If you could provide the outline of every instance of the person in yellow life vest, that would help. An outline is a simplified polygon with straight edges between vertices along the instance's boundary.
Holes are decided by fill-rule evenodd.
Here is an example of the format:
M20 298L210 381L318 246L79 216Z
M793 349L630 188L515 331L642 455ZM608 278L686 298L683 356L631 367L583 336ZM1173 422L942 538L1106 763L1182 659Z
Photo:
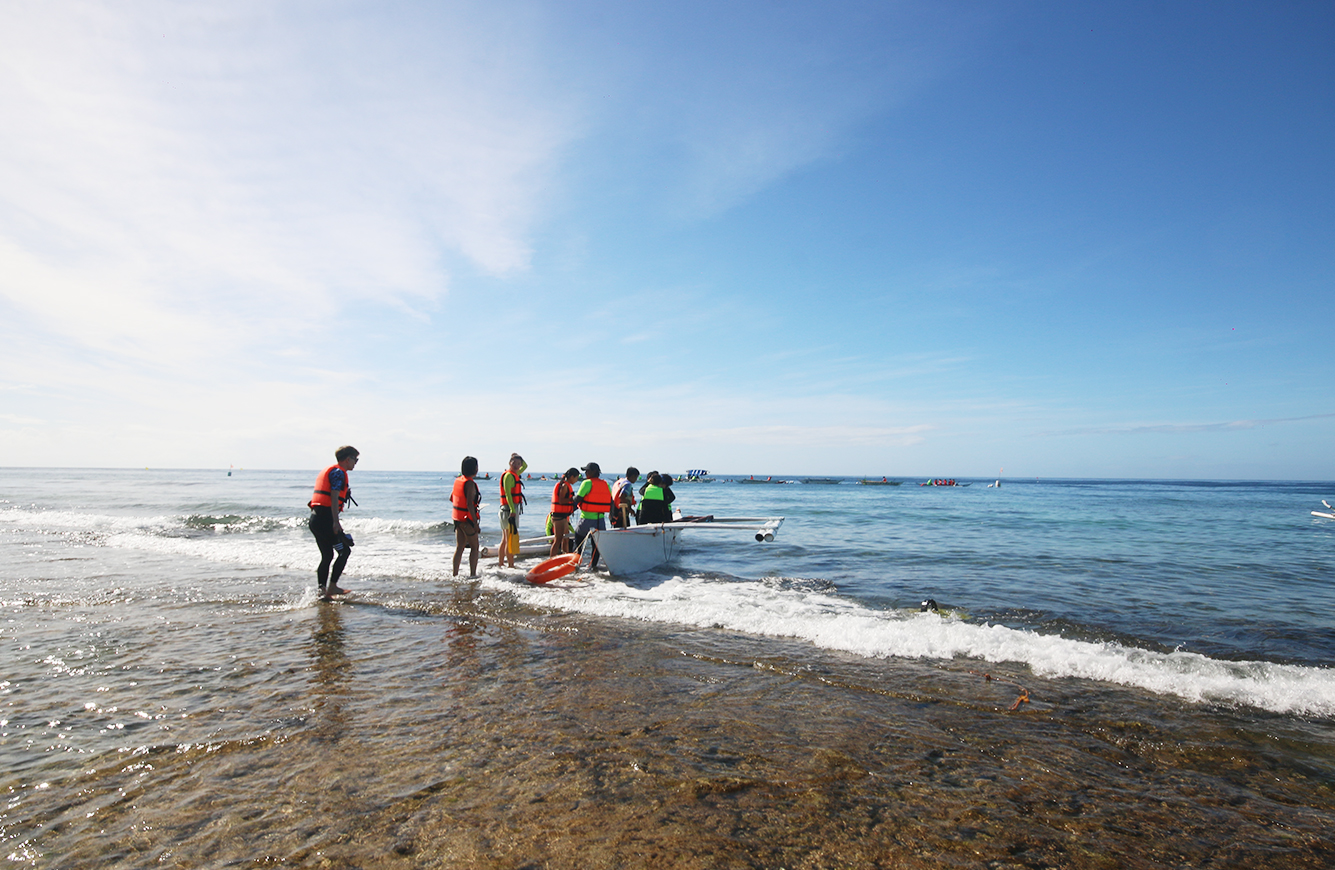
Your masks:
M670 488L664 486L664 479L656 470L649 474L641 495L640 510L638 520L641 525L671 522L673 518L669 500Z
M613 507L613 502L611 490L606 481L602 480L600 466L594 461L584 467L585 477L575 495L575 504L581 516L576 535L576 547L579 547L593 530L607 530L606 517ZM599 553L595 542L592 549L591 568L596 568L599 560Z
M580 477L579 470L571 466L558 481L553 490L550 513L551 527L549 531L553 538L549 556L556 556L569 551L569 538L570 518L575 510L574 498L575 492L573 482Z
M464 550L469 549L470 578L476 578L479 558L480 491L474 479L478 470L478 459L467 455L461 462L461 473L454 481L451 495L452 515L456 538L456 549L453 559L453 576L458 576Z
M320 598L327 600L332 596L348 594L338 584L354 543L342 530L340 515L351 496L348 474L357 464L360 452L346 444L335 451L336 464L324 469L317 478L312 498L308 503L311 512L307 525L316 540L322 558L316 572Z
M508 559L508 566L514 568L515 553L518 549L518 534L517 521L526 500L523 494L523 483L520 477L527 465L519 454L512 452L507 469L500 477L500 489L501 501L499 510L502 538L499 550L499 566L505 567Z

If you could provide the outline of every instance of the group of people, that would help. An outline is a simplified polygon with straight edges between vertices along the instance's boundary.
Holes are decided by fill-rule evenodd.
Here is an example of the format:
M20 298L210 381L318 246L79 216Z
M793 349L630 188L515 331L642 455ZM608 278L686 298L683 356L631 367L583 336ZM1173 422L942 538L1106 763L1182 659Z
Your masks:
M597 462L590 462L582 468L571 467L555 481L544 533L552 538L548 556L556 556L577 550L592 531L608 529L609 517L612 528L627 528L633 520L639 524L665 522L672 520L671 502L676 498L671 489L672 477L653 471L637 492L634 485L639 479L639 470L631 466L610 488ZM453 574L459 575L464 550L469 551L470 577L475 577L479 555L480 492L474 479L478 470L477 458L469 456L463 460L451 494L452 513L456 535ZM528 464L515 452L500 478L499 518L503 536L498 551L498 567L513 566L519 543L518 519L527 503L522 475ZM597 568L599 556L595 542L592 548L591 567ZM578 520L571 540L571 524L577 512Z
M550 556L576 551L592 531L608 529L609 516L612 528L672 521L673 477L652 470L637 491L640 473L636 467L627 468L626 475L610 486L602 477L599 464L591 461L581 469L571 467L554 483L545 532L552 537ZM340 515L351 496L348 473L356 466L360 452L346 444L335 451L336 463L319 474L309 506L311 512L308 524L322 556L316 572L320 595L326 599L348 593L337 584L355 542L341 528ZM452 575L459 576L464 550L469 552L469 577L478 576L481 493L476 481L479 460L469 455L461 461L460 473L453 483L450 499L456 540ZM518 519L527 503L522 475L528 464L514 452L500 478L499 518L502 532L497 564L513 568L518 546ZM596 569L600 556L594 543L590 565ZM576 513L580 515L571 541L571 523Z

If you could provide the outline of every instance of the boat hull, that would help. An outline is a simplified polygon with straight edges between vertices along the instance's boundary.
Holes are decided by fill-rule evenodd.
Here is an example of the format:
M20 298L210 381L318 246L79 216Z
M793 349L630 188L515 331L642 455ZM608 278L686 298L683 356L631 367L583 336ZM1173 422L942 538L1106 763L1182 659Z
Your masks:
M654 525L591 532L601 559L613 575L625 576L640 573L668 563L676 554L680 529Z

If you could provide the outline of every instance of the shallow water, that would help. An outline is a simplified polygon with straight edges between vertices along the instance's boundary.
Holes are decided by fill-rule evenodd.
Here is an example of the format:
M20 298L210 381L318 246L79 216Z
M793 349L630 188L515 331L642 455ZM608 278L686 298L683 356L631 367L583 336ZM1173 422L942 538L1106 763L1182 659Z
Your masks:
M358 475L351 602L320 605L312 594L313 547L301 527L302 475L256 474L229 490L203 473L114 472L107 487L89 487L90 471L2 471L0 630L0 740L3 852L16 866L793 867L1326 867L1335 862L1335 716L1321 707L1331 629L1315 611L1329 601L1329 529L1306 514L1314 487L1077 484L948 491L844 487L679 485L679 498L702 513L752 514L763 503L789 516L775 544L685 545L675 569L620 581L604 577L541 590L489 565L478 582L448 578L451 550L430 485ZM1249 621L1247 601L1290 576L1310 590L1302 604ZM1256 524L1226 539L1164 512L1255 516ZM1116 534L1083 531L1070 506L1097 501ZM916 611L923 595L968 612L968 619ZM379 504L396 486L421 496ZM869 546L870 525L889 545Z

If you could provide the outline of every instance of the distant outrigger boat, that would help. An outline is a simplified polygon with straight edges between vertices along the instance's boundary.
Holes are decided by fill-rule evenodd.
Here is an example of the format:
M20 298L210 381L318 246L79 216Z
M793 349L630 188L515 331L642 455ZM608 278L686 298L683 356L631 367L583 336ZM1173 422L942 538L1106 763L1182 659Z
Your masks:
M714 482L714 478L708 477L709 471L702 469L688 470L684 476L677 481L680 482L710 483Z
M737 483L748 484L784 484L789 482L781 479L778 480L768 477L762 480L752 477L740 479Z
M961 483L954 479L933 479L924 483L920 483L919 486L935 486L958 487L966 487L970 485L969 483Z
M838 485L841 481L836 478L806 478L801 481L807 485Z
M897 480L893 481L888 480L885 476L879 480L866 479L862 479L857 482L861 485L874 486L898 486L902 484L902 481Z

